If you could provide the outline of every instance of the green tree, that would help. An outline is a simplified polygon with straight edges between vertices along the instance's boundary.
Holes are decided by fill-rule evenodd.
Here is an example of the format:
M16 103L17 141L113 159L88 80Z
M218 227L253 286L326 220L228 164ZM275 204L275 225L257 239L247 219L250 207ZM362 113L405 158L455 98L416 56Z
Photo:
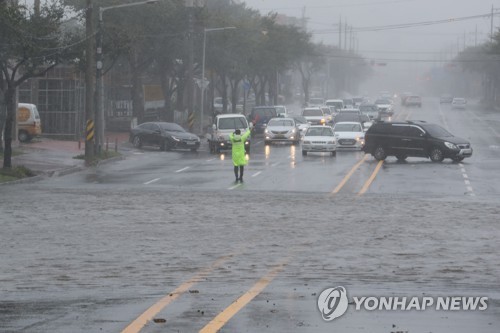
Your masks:
M57 1L44 4L36 14L24 6L13 3L0 2L0 99L6 110L6 114L3 118L3 124L0 123L0 128L4 127L4 155L3 168L11 168L12 144L13 130L15 126L16 106L16 91L21 84L31 78L41 76L57 65L70 59L75 59L77 47L82 42L76 42L73 35L67 33L62 29L64 13L64 7Z

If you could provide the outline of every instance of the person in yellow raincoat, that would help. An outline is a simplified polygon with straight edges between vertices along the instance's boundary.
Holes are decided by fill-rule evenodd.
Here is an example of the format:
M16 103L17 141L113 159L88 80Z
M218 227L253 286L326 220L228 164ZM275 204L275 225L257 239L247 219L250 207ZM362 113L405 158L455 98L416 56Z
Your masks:
M237 129L234 133L230 134L230 139L232 146L232 159L234 167L234 173L236 178L236 182L243 182L244 165L246 165L247 161L245 155L245 142L250 135L251 131L249 129L243 134L241 134L241 130Z

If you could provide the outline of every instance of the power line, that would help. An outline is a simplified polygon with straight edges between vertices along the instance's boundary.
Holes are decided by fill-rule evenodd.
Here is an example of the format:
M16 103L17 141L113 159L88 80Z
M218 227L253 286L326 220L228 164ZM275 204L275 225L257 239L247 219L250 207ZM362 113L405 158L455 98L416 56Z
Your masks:
M372 32L385 30L389 30L409 28L421 26L425 26L457 22L482 18L489 17L493 15L490 13L486 14L482 14L478 15L446 19L430 21L415 22L411 23L406 23L391 25L380 26L366 27L353 27L352 30L354 32ZM340 29L326 29L324 30L317 30L310 32L313 34L321 34L338 33ZM495 15L500 15L500 14L494 14Z

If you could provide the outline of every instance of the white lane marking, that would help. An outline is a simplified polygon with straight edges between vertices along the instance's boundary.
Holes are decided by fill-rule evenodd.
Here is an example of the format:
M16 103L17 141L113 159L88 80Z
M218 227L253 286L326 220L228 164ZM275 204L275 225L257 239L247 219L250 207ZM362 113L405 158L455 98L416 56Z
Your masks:
M215 158L211 158L213 159L206 160L206 162L210 162L215 160Z
M256 173L251 176L251 177L255 177L262 173L262 171L260 171Z
M177 173L183 172L184 171L190 168L191 167L187 167L174 171Z
M255 143L258 144L259 144L263 142L262 140L257 142Z
M466 174L466 170L464 164L460 163L459 162L459 166L461 170L465 185L466 185L466 194L470 195L471 196L476 196L472 187L467 172Z
M144 185L148 185L158 181L162 178L157 178L155 179L154 179L150 181L144 183Z
M239 184L237 184L233 186L228 188L228 190L233 190L242 185L240 182Z
M273 167L275 167L280 164L280 162L277 162L270 165Z

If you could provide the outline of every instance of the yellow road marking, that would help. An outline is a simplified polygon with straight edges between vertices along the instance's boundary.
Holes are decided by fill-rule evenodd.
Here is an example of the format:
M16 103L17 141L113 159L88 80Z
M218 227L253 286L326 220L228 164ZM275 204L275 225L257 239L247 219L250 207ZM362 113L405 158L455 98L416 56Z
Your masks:
M240 297L228 307L220 313L211 321L198 332L200 333L213 333L217 332L236 314L245 306L258 295L264 290L286 265L286 262L277 266L273 269L265 276L258 281L253 287Z
M361 190L359 191L358 196L364 194L368 189L371 184L374 180L380 169L384 161L379 161L375 169L368 180L365 183Z
M212 271L220 266L226 261L234 255L229 255L220 258L217 260L210 266L204 269L170 293L148 309L125 328L121 333L137 333L156 315L163 309L175 300Z
M366 153L363 158L357 163L355 164L349 172L342 180L339 184L332 192L332 194L337 194L343 187L350 178L361 164L364 163L367 157Z

